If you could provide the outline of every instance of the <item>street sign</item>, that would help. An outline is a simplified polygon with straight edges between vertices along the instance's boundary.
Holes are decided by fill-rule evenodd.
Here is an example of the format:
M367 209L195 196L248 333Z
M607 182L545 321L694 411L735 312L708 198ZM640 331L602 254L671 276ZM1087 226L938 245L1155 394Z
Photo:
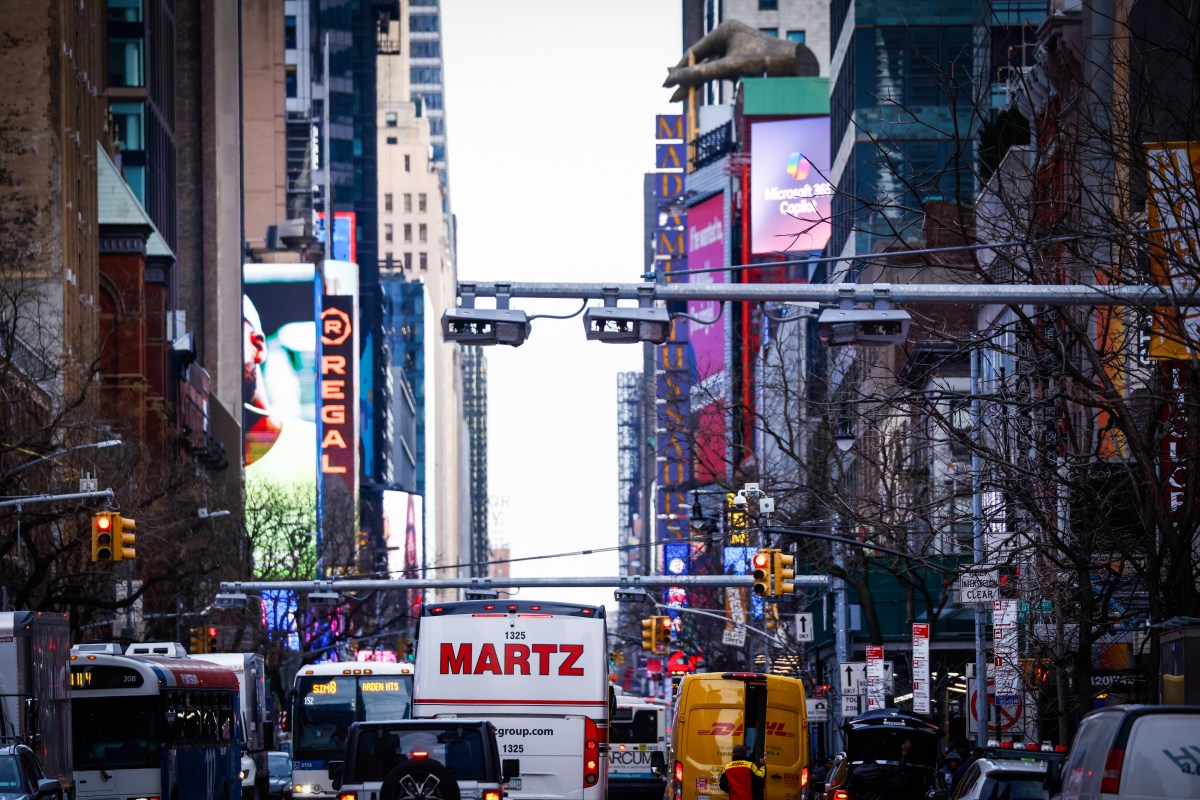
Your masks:
M885 699L883 657L884 648L880 646L867 646L866 650L867 698L867 710L869 711L883 708Z
M997 570L988 572L966 573L959 576L957 582L960 595L960 602L964 604L990 604L999 599L999 576Z
M929 623L914 623L912 627L913 644L912 663L913 709L915 713L930 714L930 701L929 636Z
M859 697L855 694L843 694L841 697L841 716L844 718L850 718L859 715Z
M846 662L839 666L838 671L842 695L859 695L865 693L866 683L866 662Z
M737 647L741 647L745 645L746 635L746 629L740 626L733 628L727 628L723 631L722 640L723 644Z
M1008 702L1008 698L1004 698L1004 704L998 705L995 696L995 682L990 678L987 682L988 700L988 728L990 733L1009 732L1020 728L1024 714L1024 699L1020 693L1012 698L1015 702ZM977 682L973 679L967 678L968 691L966 697L969 698L970 708L968 728L969 735L978 732L978 707Z
M810 724L815 723L828 722L828 701L824 698L810 698L806 700L808 721Z
M796 621L796 641L801 643L814 641L814 614L806 612L802 612L795 615Z

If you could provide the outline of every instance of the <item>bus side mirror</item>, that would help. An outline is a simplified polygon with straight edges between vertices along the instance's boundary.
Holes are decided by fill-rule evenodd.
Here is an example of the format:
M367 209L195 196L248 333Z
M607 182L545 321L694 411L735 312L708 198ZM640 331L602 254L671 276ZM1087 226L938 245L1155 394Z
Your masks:
M341 788L345 761L329 761L327 765L332 787L335 791Z

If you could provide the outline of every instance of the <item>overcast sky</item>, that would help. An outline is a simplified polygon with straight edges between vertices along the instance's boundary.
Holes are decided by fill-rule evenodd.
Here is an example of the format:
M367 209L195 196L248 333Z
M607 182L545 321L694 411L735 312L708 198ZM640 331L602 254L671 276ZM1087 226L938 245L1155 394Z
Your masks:
M449 167L453 208L458 220L459 279L574 282L637 282L643 268L642 175L654 167L654 115L680 112L660 83L681 54L679 0L607 0L600 2L549 0L441 0ZM617 546L616 375L641 368L641 347L586 342L581 318L535 320L529 340L519 348L488 347L489 492L495 509L489 526L492 542L508 542L515 558ZM617 553L514 562L513 576L617 575ZM519 598L613 604L612 588L565 590L524 589ZM568 314L578 310L582 302L518 300L512 304L534 313Z

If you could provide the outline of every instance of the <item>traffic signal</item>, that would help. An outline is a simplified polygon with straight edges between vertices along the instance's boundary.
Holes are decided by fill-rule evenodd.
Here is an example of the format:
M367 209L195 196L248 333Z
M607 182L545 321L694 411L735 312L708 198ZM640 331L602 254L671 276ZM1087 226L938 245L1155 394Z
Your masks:
M123 517L115 512L113 516L114 540L113 561L132 560L136 558L135 543L135 534L136 524L135 520Z
M207 648L206 652L211 653L219 652L218 629L210 626L206 629L207 637L206 642Z
M773 558L772 570L773 572L774 590L773 594L777 596L794 593L795 586L792 580L795 576L794 564L795 556L783 554L779 549L772 552Z
M669 617L663 616L657 618L657 627L654 629L657 631L656 642L657 647L655 651L659 653L665 653L669 650L671 629L671 621Z
M201 654L205 652L206 641L203 635L202 629L197 627L189 628L189 635L190 639L189 646L189 654Z
M656 627L657 617L649 617L641 621L642 633L642 649L647 651L654 652L656 648Z
M92 515L92 562L114 561L114 519L116 515L112 512L102 512Z
M753 556L752 560L754 583L753 592L759 596L769 595L773 592L772 579L772 570L773 564L772 551L767 549L761 549Z

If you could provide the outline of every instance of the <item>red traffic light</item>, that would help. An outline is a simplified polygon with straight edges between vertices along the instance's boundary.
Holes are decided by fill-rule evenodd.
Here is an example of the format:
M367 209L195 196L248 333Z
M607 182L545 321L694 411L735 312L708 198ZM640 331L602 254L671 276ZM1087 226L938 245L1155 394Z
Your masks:
M98 530L105 531L111 529L112 525L111 517L107 515L102 515L97 517L96 521L96 527Z
M758 568L764 568L769 564L770 560L769 554L764 552L758 552L753 559L753 565Z
M661 617L661 624L664 629L670 628L671 623L670 618L666 617Z
M212 638L217 636L217 629L214 627L210 627L208 630L208 637Z

